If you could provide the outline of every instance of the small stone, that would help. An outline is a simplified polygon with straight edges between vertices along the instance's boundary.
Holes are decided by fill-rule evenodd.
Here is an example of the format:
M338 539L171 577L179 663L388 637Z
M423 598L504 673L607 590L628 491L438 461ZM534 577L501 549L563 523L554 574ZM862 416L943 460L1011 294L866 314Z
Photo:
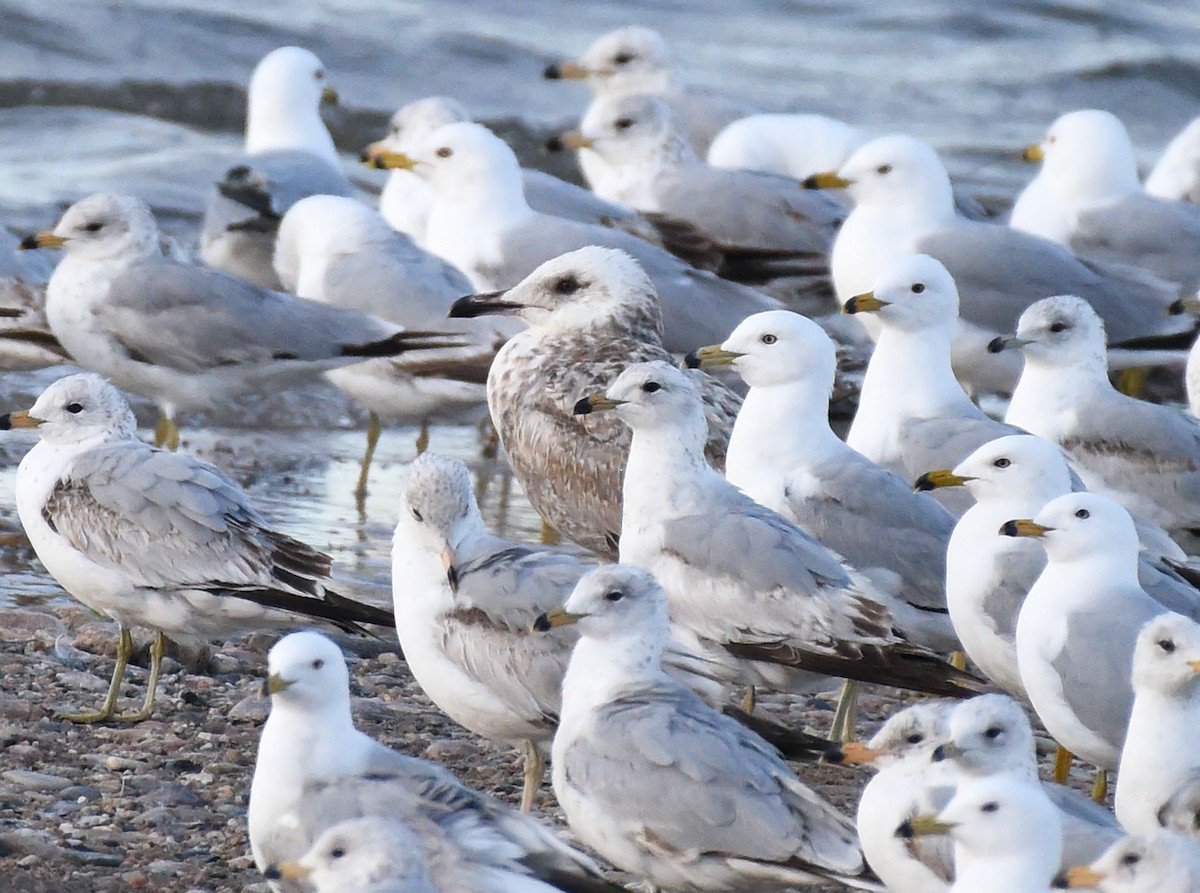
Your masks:
M479 748L474 742L470 741L447 739L440 739L433 742L425 749L423 756L428 759L438 760L455 759L463 759L478 756Z
M41 857L38 854L32 853L23 857L16 862L17 865L23 867L29 867L37 864L41 861Z
M154 860L147 867L147 871L152 874L167 875L181 875L186 867L182 862L167 860Z
M383 652L377 658L380 663L384 665L393 665L399 663L401 660L400 656L394 652Z
M95 787L87 785L73 785L63 789L60 793L63 798L83 802L89 802L99 799L102 795L101 791Z
M68 689L96 692L105 691L108 687L108 681L90 673L76 670L71 670L58 673L56 678L59 683Z
M227 715L230 720L246 721L254 723L260 723L265 721L270 709L270 700L252 695L242 699L228 711Z
M65 631L66 626L60 619L51 614L29 610L0 610L0 641L21 641L31 638L34 632L43 630L57 636Z
M148 767L144 762L117 756L110 756L106 758L104 763L105 767L111 771L139 771L144 770Z
M3 778L11 783L23 788L36 791L59 791L68 787L72 784L70 778L27 770L8 770L3 773Z

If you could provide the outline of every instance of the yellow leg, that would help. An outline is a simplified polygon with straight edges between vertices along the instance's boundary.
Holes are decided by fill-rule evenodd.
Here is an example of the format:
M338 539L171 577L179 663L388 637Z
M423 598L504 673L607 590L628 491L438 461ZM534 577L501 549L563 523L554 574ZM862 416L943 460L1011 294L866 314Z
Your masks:
M560 542L560 533L543 519L541 530L540 540L542 544L551 545L558 545Z
M526 813L531 811L536 795L542 784L544 778L546 762L536 744L530 741L523 742L524 768L523 790L520 810Z
M479 430L481 441L481 458L488 459L493 459L497 456L499 448L499 438L498 433L491 420L490 417L486 417L479 423Z
M950 658L951 665L956 669L962 671L966 671L966 657L965 652L959 650L951 653Z
M420 455L426 452L429 446L429 424L427 420L423 420L421 424L419 434L415 444L416 448L417 454Z
M1056 751L1053 780L1057 783L1064 784L1068 781L1069 772L1073 756L1068 750L1059 745Z
M360 506L364 502L367 492L367 484L369 471L381 432L381 424L378 415L370 411L367 435L367 446L362 463L359 477L355 491L356 500Z
M1108 771L1103 769L1098 769L1095 780L1092 792L1092 797L1093 801L1102 804L1106 802L1108 794Z
M165 636L161 631L157 631L151 647L151 660L147 691L142 708L138 711L121 714L115 718L125 722L139 722L148 718L151 714L155 699L157 687L161 670L161 664L165 649Z
M1140 397L1148 377L1149 369L1143 368L1131 368L1123 370L1118 377L1117 389L1125 395L1133 397Z
M57 716L64 720L82 723L93 723L105 721L113 716L125 670L133 648L131 635L128 628L120 626L116 662L107 695L100 709L95 711L73 712L58 712Z
M858 683L852 680L846 680L841 693L829 734L829 740L844 743L854 740L854 729L857 709L858 691Z
M756 687L751 685L747 690L742 700L742 708L747 714L752 714L756 708L757 698Z
M165 447L171 451L177 451L180 444L180 430L174 419L164 415L160 415L155 431L154 446Z

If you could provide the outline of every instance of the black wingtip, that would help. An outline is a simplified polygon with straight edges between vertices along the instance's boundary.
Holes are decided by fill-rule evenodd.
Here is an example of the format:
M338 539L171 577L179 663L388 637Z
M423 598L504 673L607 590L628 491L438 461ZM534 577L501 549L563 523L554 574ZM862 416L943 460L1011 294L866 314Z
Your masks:
M455 333L446 333L423 331L401 331L381 340L364 344L342 345L340 353L344 356L368 358L389 357L412 351L462 348L469 346L470 342L456 338Z

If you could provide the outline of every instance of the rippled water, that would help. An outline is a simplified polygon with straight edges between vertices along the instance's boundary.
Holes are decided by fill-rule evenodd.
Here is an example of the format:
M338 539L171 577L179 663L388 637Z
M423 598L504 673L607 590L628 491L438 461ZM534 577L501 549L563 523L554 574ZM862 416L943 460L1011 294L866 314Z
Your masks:
M912 0L906 3L683 0L631 3L314 0L280 3L223 0L144 0L137 2L7 0L0 7L0 222L20 230L48 225L63 206L94 190L111 189L141 194L182 241L192 242L209 183L239 154L244 82L258 57L288 42L309 47L322 57L344 103L327 118L355 178L369 186L382 180L353 163L353 153L377 133L394 106L431 92L454 95L518 142L527 164L565 163L537 153L537 133L577 117L587 96L579 85L543 82L539 72L550 59L579 53L598 32L634 21L658 28L673 46L685 79L771 110L818 111L844 118L875 132L908 131L938 146L959 183L984 197L1006 201L1032 173L1017 161L1018 148L1036 139L1056 114L1078 107L1106 107L1126 120L1145 164L1200 108L1200 65L1193 61L1200 28L1200 6L1174 3ZM362 580L385 581L391 527L415 431L386 431L364 519L351 496L362 439L359 415L324 389L311 402L295 396L264 417L268 427L305 425L303 433L238 429L236 418L185 430L187 446L235 473L283 528L333 552L344 572ZM488 519L514 535L533 536L539 525L514 484L492 479L484 497ZM57 592L23 550L1 555L0 600L39 600ZM433 432L433 449L468 461L485 478L497 469L481 460L474 429L440 429ZM0 441L0 520L15 523L11 480L25 442L7 436ZM2 407L25 406L47 377L11 376L0 383Z

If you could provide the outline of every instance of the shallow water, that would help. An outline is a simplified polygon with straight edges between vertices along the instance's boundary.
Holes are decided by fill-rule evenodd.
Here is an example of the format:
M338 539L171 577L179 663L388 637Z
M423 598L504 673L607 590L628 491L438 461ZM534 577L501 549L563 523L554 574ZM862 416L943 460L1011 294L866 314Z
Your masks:
M576 118L587 97L579 85L544 82L539 73L550 60L580 52L597 33L635 21L658 28L671 43L685 79L769 110L815 111L839 116L875 132L908 131L939 147L959 185L983 197L1005 203L1032 174L1017 156L1062 111L1088 106L1106 107L1125 119L1145 164L1200 108L1200 64L1194 62L1200 7L1171 3L913 0L907 3L667 0L643 4L493 1L301 0L284 4L235 0L143 0L139 2L5 0L0 6L0 223L21 230L49 225L63 206L94 190L135 192L150 202L173 234L191 245L210 181L239 155L244 82L258 58L280 44L303 44L321 56L344 102L327 116L351 174L369 187L383 180L352 161L398 104L433 92L457 96L477 115L524 139L520 149L527 163L564 164L537 153L535 135ZM362 581L385 585L391 527L416 431L385 431L363 518L351 495L363 442L361 414L324 388L253 414L259 430L246 430L228 413L212 429L202 420L185 429L185 446L233 472L283 529L335 554L340 571ZM59 597L25 549L1 553L0 603ZM540 525L515 486L500 475L487 488L484 507L490 523L512 535L534 537ZM435 429L432 449L468 461L481 477L491 477L497 465L481 461L475 429ZM11 482L26 441L0 437L0 523L15 524ZM0 381L0 409L25 407L48 377L16 375Z

